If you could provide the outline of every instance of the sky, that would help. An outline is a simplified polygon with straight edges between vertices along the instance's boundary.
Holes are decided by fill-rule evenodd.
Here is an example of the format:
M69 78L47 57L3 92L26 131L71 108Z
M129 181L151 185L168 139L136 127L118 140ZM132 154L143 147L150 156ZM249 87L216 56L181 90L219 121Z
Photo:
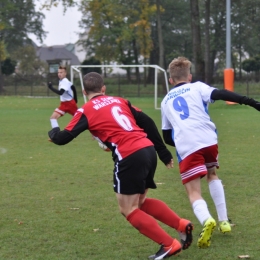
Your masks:
M83 30L79 28L79 22L81 19L82 14L78 11L77 7L69 7L64 15L63 11L63 7L60 3L57 7L53 6L50 10L41 10L41 12L45 14L45 18L43 21L43 29L48 32L47 37L44 39L42 44L37 40L35 36L31 34L29 36L39 47L43 44L48 46L57 45L62 45L68 43L75 43L79 39L77 34ZM39 11L41 4L40 6L39 0L35 0L36 7L36 11Z

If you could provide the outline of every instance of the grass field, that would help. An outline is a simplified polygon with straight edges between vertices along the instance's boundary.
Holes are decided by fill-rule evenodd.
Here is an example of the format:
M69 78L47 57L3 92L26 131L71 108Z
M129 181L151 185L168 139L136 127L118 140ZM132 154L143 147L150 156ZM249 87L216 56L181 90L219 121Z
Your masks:
M158 245L141 235L120 215L112 186L112 174L113 164L110 153L103 152L93 140L88 132L82 134L72 142L64 146L57 146L49 143L47 133L50 128L49 117L59 102L56 98L0 97L0 178L1 184L0 199L0 260L79 260L96 260L103 259L130 260L145 259L159 249ZM226 260L237 259L239 255L249 255L251 259L260 259L259 235L260 225L259 153L260 143L260 114L252 108L238 105L227 105L221 100L210 106L210 114L218 129L219 136L220 168L218 172L225 189L229 216L235 225L231 234L223 235L216 230L213 235L211 248L199 250L195 244L202 227L193 214L179 176L176 160L174 170L169 170L159 161L155 179L158 184L158 189L148 193L149 196L162 199L167 203L181 216L192 220L194 224L194 242L191 247L175 258L181 260ZM160 129L160 110L154 110L154 102L152 98L131 99L131 101L154 119ZM207 185L203 180L203 193L213 217L217 218L213 203L210 198ZM67 115L59 120L62 129L68 122L71 116ZM176 231L162 225L173 237L177 235ZM174 155L174 148L170 148Z

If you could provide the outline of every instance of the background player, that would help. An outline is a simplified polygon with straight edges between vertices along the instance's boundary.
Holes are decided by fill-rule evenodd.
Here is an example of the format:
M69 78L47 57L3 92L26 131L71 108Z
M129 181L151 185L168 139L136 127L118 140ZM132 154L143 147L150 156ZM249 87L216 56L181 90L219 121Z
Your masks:
M208 104L212 103L216 100L223 100L230 101L251 106L260 111L260 103L247 97L225 90L219 90L200 82L191 83L192 77L190 73L191 63L188 59L181 57L175 59L170 63L169 68L170 77L169 82L174 86L165 97L161 103L162 123L163 136L166 143L175 146L178 159L181 178L186 190L195 215L199 221L204 226L197 243L198 247L203 248L210 246L212 233L216 225L216 221L212 217L208 209L205 201L201 195L201 188L200 179L205 176L208 182L210 194L215 204L219 222L219 229L222 233L231 232L231 227L228 218L224 191L223 186L216 173L216 168L219 168L218 159L218 150L216 129L215 125L210 119L208 112Z
M55 93L59 95L60 95L60 104L58 108L56 108L50 118L51 121L56 120L62 116L66 113L68 113L72 115L74 115L78 108L77 105L77 95L75 87L66 77L67 76L66 67L64 66L59 66L58 73L59 83L58 90L54 88L53 87L51 82L48 83L48 87Z
M112 157L114 161L114 189L118 202L120 211L130 224L138 230L142 234L161 245L160 250L149 258L154 259L163 259L170 256L178 254L182 249L187 249L190 245L192 241L192 232L193 226L189 220L182 219L163 202L159 200L145 197L149 188L155 189L156 186L153 179L157 164L157 153L161 161L169 168L173 168L173 161L171 153L166 148L155 124L152 119L145 114L140 110L132 106L129 101L119 97L106 96L105 91L106 87L100 74L92 72L85 75L83 79L84 83L84 93L87 97L89 101L79 109L65 129L61 132L57 122L52 121L52 129L49 133L52 142L59 145L64 145L76 138L80 133L88 129L95 138L103 142L112 152ZM181 236L181 244L177 239L173 238L158 225L156 219L177 230Z

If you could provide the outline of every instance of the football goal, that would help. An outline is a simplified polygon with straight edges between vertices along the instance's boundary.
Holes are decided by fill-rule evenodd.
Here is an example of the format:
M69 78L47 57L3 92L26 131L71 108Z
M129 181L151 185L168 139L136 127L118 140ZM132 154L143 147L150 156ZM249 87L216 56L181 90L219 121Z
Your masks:
M169 90L167 74L165 70L157 65L72 65L70 69L71 82L73 83L77 77L80 81L80 83L82 90L84 89L83 84L83 78L82 74L89 69L99 69L104 77L107 88L107 94L125 97L147 97L151 96L154 97L154 109L160 109L160 105L159 101ZM147 83L147 78L149 74L150 83ZM85 104L87 101L85 96L83 96Z

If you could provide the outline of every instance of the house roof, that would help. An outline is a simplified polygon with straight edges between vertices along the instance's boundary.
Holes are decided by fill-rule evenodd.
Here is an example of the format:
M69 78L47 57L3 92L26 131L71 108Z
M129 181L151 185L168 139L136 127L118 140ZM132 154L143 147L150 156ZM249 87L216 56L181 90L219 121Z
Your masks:
M70 60L70 65L80 65L80 62L77 56L73 53L68 50L65 45L57 45L53 46L42 46L37 48L37 55L40 59L41 60L46 62L54 60Z

